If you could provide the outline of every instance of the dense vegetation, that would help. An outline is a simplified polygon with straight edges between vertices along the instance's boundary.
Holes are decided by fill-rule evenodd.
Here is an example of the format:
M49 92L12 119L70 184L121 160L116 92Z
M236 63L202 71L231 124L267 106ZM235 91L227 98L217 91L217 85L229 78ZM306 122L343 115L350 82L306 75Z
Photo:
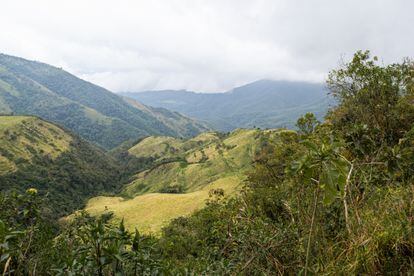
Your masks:
M176 111L188 116L207 122L216 129L222 131L231 131L237 128L278 128L282 127L293 128L298 117L306 112L313 112L318 119L323 118L333 100L327 97L324 85L311 83L265 80L260 80L231 90L224 93L197 93L186 91L176 91L172 90L131 93L122 93L126 96L130 97L148 105L161 107Z
M213 190L207 206L191 216L179 218L163 229L161 236L157 238L127 233L122 222L118 225L108 224L109 214L94 219L84 213L67 225L55 229L44 220L36 190L30 189L23 195L3 195L0 199L1 212L0 217L0 266L6 274L83 274L110 275L121 274L144 275L168 273L173 274L240 274L251 275L274 274L412 274L414 270L414 207L413 179L414 157L414 65L410 59L398 64L381 65L366 52L358 52L351 61L329 75L328 85L332 94L338 101L338 106L330 111L325 121L320 123L312 114L307 114L297 121L298 132L279 132L276 137L262 140L261 150L254 157L254 168L248 175L248 179L241 195L230 199L224 199L222 190Z
M13 190L22 192L30 188L36 188L41 196L45 196L48 204L49 211L56 217L67 213L83 206L85 199L98 194L113 192L119 188L120 169L116 161L95 147L76 136L52 124L35 117L23 116L0 116L0 192Z
M181 115L164 109L145 106L137 102L120 97L103 88L80 79L58 68L42 63L6 55L0 54L0 114L11 114L36 115L48 120L58 123L73 131L89 141L105 148L112 148L127 140L132 140L149 135L168 135L180 137L190 137L208 129L204 125Z

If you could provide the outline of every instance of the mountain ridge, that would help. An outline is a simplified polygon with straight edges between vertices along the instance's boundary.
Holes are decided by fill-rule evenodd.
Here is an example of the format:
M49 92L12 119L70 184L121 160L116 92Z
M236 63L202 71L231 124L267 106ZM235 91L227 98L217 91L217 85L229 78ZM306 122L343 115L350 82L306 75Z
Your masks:
M260 80L220 93L200 93L183 90L168 90L135 92L124 92L119 94L141 101L145 104L167 108L208 123L220 131L230 131L239 127L246 128L258 127L265 128L272 128L285 127L294 128L297 118L307 112L314 112L320 120L333 102L327 95L324 85L317 83L267 80Z
M108 149L112 148L127 140L131 140L148 135L167 135L181 137L189 137L209 129L206 125L172 111L143 105L115 94L103 88L81 79L59 68L44 63L11 56L0 53L0 113L11 113L25 115L36 115L64 126L76 132L86 139Z

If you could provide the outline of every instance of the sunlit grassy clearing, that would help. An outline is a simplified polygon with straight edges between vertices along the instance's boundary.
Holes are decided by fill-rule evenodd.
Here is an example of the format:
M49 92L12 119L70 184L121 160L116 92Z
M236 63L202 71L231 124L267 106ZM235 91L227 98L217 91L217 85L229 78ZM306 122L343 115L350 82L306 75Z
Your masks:
M135 198L126 200L121 197L96 197L89 200L85 210L94 215L100 214L106 211L112 211L117 219L124 218L126 227L130 230L139 229L141 232L157 234L170 220L180 216L187 216L204 206L206 201L209 197L209 190L214 189L221 188L225 191L225 195L232 195L240 186L241 180L238 176L233 176L220 179L208 185L201 190L184 194L153 193L136 196Z

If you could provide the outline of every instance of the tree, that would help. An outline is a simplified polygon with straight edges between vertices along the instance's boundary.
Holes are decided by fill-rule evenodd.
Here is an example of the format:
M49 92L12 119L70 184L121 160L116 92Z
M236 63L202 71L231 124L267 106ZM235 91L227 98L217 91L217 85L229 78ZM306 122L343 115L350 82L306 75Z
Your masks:
M299 130L299 133L302 134L307 135L313 132L315 129L320 123L317 119L314 114L309 112L310 113L307 113L298 119L296 125Z
M345 134L347 141L356 145L357 153L361 155L370 155L383 146L396 144L409 129L414 118L414 63L408 59L399 64L397 63L386 65L379 64L377 57L371 58L369 51L359 51L354 56L351 62L344 64L340 69L332 71L329 75L327 83L331 94L335 97L339 104L328 116L328 120L332 122L335 128Z

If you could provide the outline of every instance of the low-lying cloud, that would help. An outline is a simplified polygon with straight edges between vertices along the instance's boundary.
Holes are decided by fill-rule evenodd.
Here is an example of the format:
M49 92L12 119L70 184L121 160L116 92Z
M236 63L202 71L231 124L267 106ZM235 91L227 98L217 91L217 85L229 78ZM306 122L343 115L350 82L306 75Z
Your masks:
M45 0L30 1L18 0L3 0L0 6L0 52L37 60L59 66L83 78L115 91L136 91L158 89L184 89L204 92L221 91L259 79L265 78L312 81L319 82L325 79L328 71L338 66L340 58L349 59L357 49L369 49L386 63L400 60L404 57L413 55L414 38L412 29L414 25L414 2L409 0L334 1L324 0L309 1L289 0L184 0L144 1L110 0L67 1Z

